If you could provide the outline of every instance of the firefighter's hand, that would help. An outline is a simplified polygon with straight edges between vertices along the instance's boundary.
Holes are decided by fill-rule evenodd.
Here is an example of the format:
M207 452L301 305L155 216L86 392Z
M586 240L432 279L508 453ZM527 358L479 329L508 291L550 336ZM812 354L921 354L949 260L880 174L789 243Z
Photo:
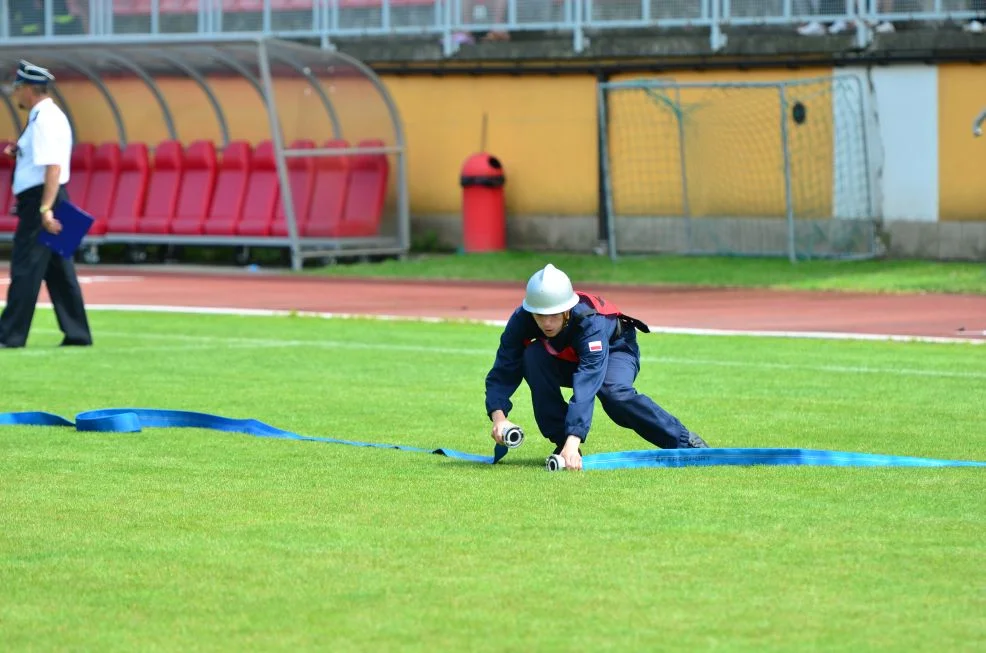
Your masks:
M491 436L497 444L502 445L504 444L503 435L508 429L517 426L505 417L502 411L496 411L492 414L493 424L491 432Z
M582 470L582 457L578 450L582 442L579 437L570 435L567 439L565 444L559 454L565 461L565 470Z

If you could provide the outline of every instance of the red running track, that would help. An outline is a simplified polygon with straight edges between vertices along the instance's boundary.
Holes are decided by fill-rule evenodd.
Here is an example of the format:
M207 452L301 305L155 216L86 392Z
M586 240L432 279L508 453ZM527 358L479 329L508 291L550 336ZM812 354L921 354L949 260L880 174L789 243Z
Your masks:
M78 266L85 299L94 308L100 305L167 306L207 308L290 310L333 313L495 320L505 320L522 299L523 283L439 282L300 277L286 274L201 272L101 266ZM898 295L729 289L657 288L587 285L579 289L598 293L654 327L749 331L873 334L986 340L986 296L964 295ZM49 301L43 289L41 301ZM5 286L5 270L0 281Z

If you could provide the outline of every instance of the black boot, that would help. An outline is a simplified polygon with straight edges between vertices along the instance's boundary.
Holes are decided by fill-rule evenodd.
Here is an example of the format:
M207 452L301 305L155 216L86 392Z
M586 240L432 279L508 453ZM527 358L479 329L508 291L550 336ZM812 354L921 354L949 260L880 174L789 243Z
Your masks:
M689 431L680 448L709 448L708 444L698 434Z

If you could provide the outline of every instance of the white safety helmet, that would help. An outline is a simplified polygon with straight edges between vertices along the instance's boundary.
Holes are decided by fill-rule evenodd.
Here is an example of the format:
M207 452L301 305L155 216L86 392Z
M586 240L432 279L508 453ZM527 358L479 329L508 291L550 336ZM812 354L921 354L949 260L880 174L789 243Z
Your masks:
M522 305L525 310L534 314L551 315L561 313L572 308L579 302L579 298L573 289L572 283L566 274L549 263L544 269L538 271L529 279L526 290L526 295Z

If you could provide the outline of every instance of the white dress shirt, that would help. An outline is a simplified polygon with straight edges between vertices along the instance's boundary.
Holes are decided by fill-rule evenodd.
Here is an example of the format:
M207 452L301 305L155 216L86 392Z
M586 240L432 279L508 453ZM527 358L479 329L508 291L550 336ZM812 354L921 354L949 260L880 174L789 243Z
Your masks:
M44 98L33 107L28 117L28 124L17 142L18 150L12 188L15 194L44 183L45 171L47 165L60 165L59 185L63 185L69 181L72 144L72 133L67 117L51 98Z

